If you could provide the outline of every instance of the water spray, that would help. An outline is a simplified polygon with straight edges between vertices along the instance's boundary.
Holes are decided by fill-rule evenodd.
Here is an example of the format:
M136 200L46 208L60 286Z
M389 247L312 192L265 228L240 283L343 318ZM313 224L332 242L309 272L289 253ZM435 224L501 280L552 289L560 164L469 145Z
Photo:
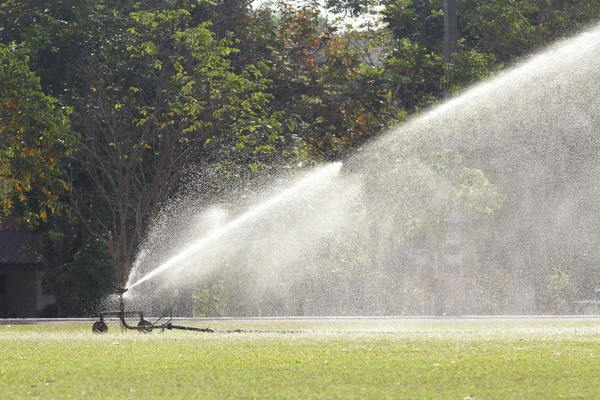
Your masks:
M302 190L312 185L321 184L328 182L339 173L342 167L342 162L335 162L319 168L280 193L264 202L250 209L225 225L213 231L205 237L202 237L191 244L178 254L169 259L152 271L135 281L133 281L131 276L128 284L129 290L149 280L174 268L179 267L187 262L192 257L202 252L208 247L230 233L243 227L247 224L261 217L267 212L279 204L293 197Z

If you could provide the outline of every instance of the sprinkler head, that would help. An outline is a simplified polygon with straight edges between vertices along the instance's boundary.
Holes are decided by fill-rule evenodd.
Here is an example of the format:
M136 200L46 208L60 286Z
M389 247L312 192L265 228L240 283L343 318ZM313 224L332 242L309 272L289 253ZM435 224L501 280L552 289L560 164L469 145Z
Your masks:
M118 294L119 298L119 309L121 317L122 319L124 316L124 307L125 309L124 302L124 298L123 296L125 292L127 292L128 289L120 286L117 286L116 289L116 293Z
M127 293L128 289L121 286L117 286L115 289L117 294L121 295L122 296L126 291Z

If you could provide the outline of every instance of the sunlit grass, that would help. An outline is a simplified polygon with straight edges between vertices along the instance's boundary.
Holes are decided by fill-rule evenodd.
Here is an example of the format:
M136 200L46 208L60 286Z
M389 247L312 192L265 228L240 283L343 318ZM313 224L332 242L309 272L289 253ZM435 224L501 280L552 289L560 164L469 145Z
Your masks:
M138 398L142 396L161 398L438 398L600 398L600 322L534 322L480 321L454 322L446 320L409 321L321 322L230 323L213 326L218 329L243 328L254 332L210 334L180 331L156 331L146 335L131 331L123 332L113 323L107 335L92 335L90 324L50 325L0 325L0 392L3 398ZM256 330L294 330L296 333L260 332Z

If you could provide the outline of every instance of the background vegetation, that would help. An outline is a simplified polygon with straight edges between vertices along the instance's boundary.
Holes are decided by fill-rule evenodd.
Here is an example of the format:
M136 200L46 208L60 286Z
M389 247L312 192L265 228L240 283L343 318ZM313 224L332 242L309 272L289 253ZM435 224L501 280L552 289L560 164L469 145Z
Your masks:
M244 0L126 0L0 1L0 224L19 225L39 232L43 238L37 245L44 257L48 287L57 299L61 315L83 315L92 312L98 300L116 284L124 284L149 222L156 218L162 205L189 188L191 171L203 189L199 201L210 199L243 180L256 179L279 167L301 168L325 160L339 160L368 140L443 98L494 73L549 42L579 31L600 16L600 4L596 1L570 0L459 0L459 49L448 66L443 63L443 0L401 0L379 1L330 0L324 9L313 3L274 2L256 5ZM585 279L561 280L562 270L548 272L547 297L567 299L575 284L585 285ZM227 290L218 285L200 288L194 296L204 309L221 309L214 304L215 290ZM346 273L360 276L360 270Z

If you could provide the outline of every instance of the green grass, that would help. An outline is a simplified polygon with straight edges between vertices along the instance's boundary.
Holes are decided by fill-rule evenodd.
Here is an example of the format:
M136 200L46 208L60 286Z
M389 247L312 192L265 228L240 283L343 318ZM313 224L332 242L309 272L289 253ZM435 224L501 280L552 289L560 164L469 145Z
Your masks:
M2 399L25 398L149 398L370 398L451 399L512 399L600 398L600 322L449 321L445 320L369 322L360 323L278 323L259 325L252 323L230 324L226 327L253 329L296 329L298 333L201 333L178 331L153 332L146 335L131 331L123 332L113 323L107 335L92 335L90 325L0 325L0 391Z

